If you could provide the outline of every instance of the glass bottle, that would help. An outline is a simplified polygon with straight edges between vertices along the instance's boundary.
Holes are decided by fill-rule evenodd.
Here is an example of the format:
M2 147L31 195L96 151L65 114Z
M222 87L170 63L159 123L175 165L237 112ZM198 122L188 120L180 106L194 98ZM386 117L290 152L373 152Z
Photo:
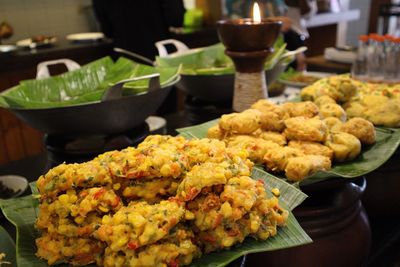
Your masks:
M386 61L384 65L382 66L384 69L384 78L385 82L393 82L396 80L397 72L397 68L398 64L397 60L396 49L395 39L393 36L389 35L385 35L385 43L384 41L385 47L385 53Z
M378 82L383 81L384 77L384 72L385 72L383 67L385 63L385 57L384 42L385 38L383 36L376 34L369 34L369 43L367 55L367 72L368 80L374 82Z
M360 35L359 38L358 46L357 50L356 57L352 65L351 72L353 78L360 80L366 80L367 76L367 53L369 37L366 35Z

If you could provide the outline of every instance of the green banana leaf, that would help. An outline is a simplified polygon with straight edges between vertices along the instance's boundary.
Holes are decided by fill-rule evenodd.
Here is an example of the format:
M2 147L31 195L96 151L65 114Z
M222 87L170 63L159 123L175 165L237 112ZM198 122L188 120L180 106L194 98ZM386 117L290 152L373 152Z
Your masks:
M156 57L156 65L163 67L175 67L182 64L182 69L181 73L185 75L212 75L233 74L235 70L232 60L225 54L225 48L222 43L209 46L190 50L191 52L180 55L164 57ZM265 70L270 70L279 62L284 52L285 52L286 44L280 36L274 44L274 51L267 59L265 65Z
M7 219L13 223L17 229L17 262L19 267L44 267L48 265L45 262L35 256L36 251L35 240L39 235L34 226L35 220L37 216L38 199L34 197L37 192L35 186L31 184L33 195L12 199L4 200L0 200L0 207ZM242 244L228 250L213 253L204 255L200 259L196 259L190 266L224 266L243 255L250 253L268 251L292 247L310 243L312 241L298 223L291 212L286 226L279 228L276 236L263 241L257 241L251 238L247 238ZM269 196L271 188L279 188L281 193L280 200L283 206L291 210L303 202L307 196L302 192L293 186L259 169L254 168L252 175L253 179L264 179ZM64 264L57 266L67 266Z
M179 80L179 66L175 67L155 67L139 64L131 60L121 57L114 63L108 56L83 66L79 69L56 76L40 80L31 80L21 81L19 85L11 88L5 91L0 94L0 107L13 108L45 108L60 107L93 102L98 102L106 90L117 82L124 79L141 76L148 74L159 73L161 87L165 87L175 83ZM124 85L124 95L129 95L141 93L146 91L148 87L149 79L145 79L137 81L131 82Z
M350 162L338 163L333 163L332 169L328 171L322 171L312 176L308 177L301 182L301 184L307 184L329 179L334 177L353 178L362 176L377 169L387 161L399 147L400 141L400 129L386 128L376 127L376 143L362 148L362 152L357 158ZM218 123L218 119L201 124L179 129L176 130L186 138L203 138L207 136L207 130ZM285 176L275 175L272 176L285 179Z
M5 256L1 261L0 259L0 266L4 266L13 267L17 266L16 263L16 253L15 244L13 240L4 228L0 225L0 254L4 252ZM2 265L2 262L9 262L6 264Z

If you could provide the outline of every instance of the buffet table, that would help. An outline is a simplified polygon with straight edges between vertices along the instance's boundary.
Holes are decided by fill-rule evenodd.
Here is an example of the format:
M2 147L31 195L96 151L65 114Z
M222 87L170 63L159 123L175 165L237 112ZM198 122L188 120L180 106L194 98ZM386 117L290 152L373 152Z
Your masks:
M364 266L374 266L384 264L384 266L391 266L398 261L397 249L400 244L400 220L396 217L372 217L370 221L372 232L372 247L370 255L364 261ZM47 156L43 154L36 156L27 158L23 160L13 162L6 165L0 166L0 175L11 174L15 174L24 176L30 181L34 181L46 170ZM188 120L185 111L164 116L167 121L167 133L173 135L178 134L174 129L187 126L191 124ZM15 240L15 229L13 225L8 222L5 218L1 216L0 223L11 235ZM361 232L356 227L348 236L349 240L355 238L360 238ZM285 255L286 250L282 250L268 259L275 259L278 254L278 259ZM337 188L337 181L325 183L333 188ZM316 257L316 255L307 255L307 249L303 257ZM355 182L358 183L363 180L356 179ZM255 261L251 257L249 263ZM317 184L317 188L322 186ZM311 187L311 191L316 188ZM289 248L288 252L292 251ZM25 192L27 195L29 192ZM298 247L300 250L302 247Z

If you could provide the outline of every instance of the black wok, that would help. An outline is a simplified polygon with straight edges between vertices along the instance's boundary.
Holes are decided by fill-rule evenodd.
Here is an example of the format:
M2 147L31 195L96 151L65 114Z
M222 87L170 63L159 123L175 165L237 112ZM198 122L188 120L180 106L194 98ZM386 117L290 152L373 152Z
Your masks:
M42 132L50 134L57 134L67 136L79 136L103 134L111 134L123 132L133 128L144 122L148 116L155 113L167 96L172 86L173 85L161 89L158 77L150 80L149 92L137 95L122 96L122 83L118 86L110 88L105 94L101 102L92 103L66 107L38 109L24 109L10 108L18 117L34 128Z

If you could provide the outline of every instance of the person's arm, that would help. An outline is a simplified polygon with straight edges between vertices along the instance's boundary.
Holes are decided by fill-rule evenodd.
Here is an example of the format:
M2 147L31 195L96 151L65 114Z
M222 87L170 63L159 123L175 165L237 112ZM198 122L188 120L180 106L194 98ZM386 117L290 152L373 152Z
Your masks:
M92 4L94 12L100 27L100 29L106 36L111 38L113 37L113 33L112 26L109 20L107 13L107 1L110 1L108 0L92 0Z
M180 27L183 25L183 21L185 10L184 5L182 0L161 0L165 18L167 23L169 27Z

